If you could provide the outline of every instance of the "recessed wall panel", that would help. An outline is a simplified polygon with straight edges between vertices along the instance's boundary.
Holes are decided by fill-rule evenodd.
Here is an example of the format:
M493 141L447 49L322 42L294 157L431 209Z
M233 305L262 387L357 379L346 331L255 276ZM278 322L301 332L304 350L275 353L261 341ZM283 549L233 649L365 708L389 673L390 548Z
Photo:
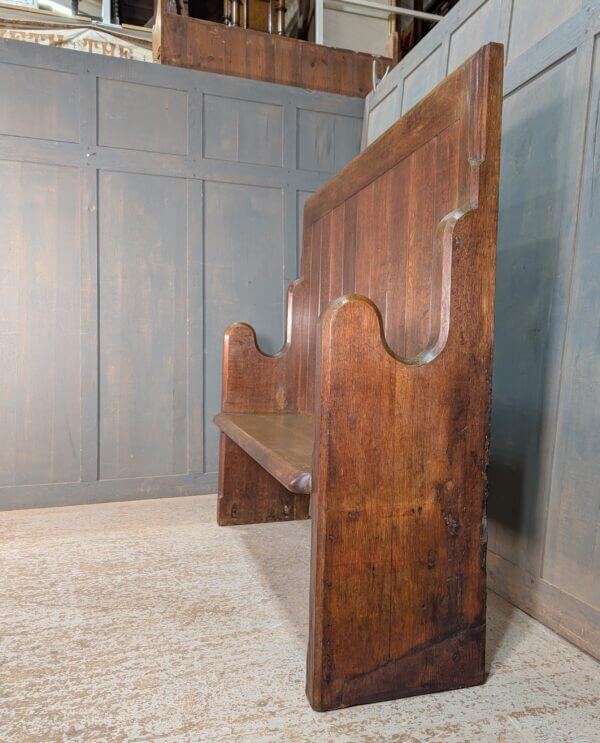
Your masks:
M440 45L414 69L407 76L404 81L404 89L402 107L403 114L411 108L440 82L443 74L442 65L442 48Z
M566 226L572 217L573 197L577 190L577 168L573 166L572 154L582 145L571 137L581 136L581 131L570 126L575 93L575 57L571 56L517 90L505 100L502 148L496 288L496 307L490 471L490 547L533 573L537 570L539 529L545 506L544 480L549 454L544 450L553 436L551 412L555 403L560 373L560 361L569 292L569 257L572 251Z
M204 95L204 157L244 163L277 166L281 167L283 154L283 106L253 101L209 95Z
M99 471L102 479L179 474L187 471L187 204L187 185L184 179L102 171L99 175L99 275L100 353L99 376L100 422Z
M188 153L188 92L150 85L98 78L98 142L100 146L167 154L184 155Z
M396 86L369 112L369 118L368 127L370 138L373 140L386 130L390 122L395 119L399 106L398 98L401 93Z
M600 240L600 40L596 38L588 123L588 137L584 167L582 203L573 272L563 366L564 389L561 395L556 426L557 430L554 471L548 509L547 540L543 564L543 578L565 592L600 610L600 532L598 518L600 503L600 484L598 478L598 464L600 460Z
M205 403L206 469L213 472L217 467L217 430L212 421L220 406L220 380L223 334L229 324L242 320L251 324L256 329L259 346L268 354L279 350L283 342L284 292L283 197L281 189L214 182L205 182L205 221L204 225L205 275Z
M297 118L298 138L297 165L302 170L335 173L353 157L360 147L362 123L361 119L348 116L331 114L313 110L299 109Z
M582 0L561 0L553 2L544 2L542 8L538 0L513 0L510 33L510 41L508 51L508 61L510 62L531 47L564 22L574 15L581 8Z
M482 46L491 41L504 42L500 35L501 31L500 18L500 6L501 0L489 0L479 7L465 22L454 31L450 37L450 46L448 66L448 74L459 66Z
M80 406L81 264L81 220L80 171L74 168L7 162L0 162L0 356L0 485L23 485L78 481L80 476L81 440Z
M0 63L0 134L22 137L75 143L80 141L80 94L79 75L50 69L13 64Z

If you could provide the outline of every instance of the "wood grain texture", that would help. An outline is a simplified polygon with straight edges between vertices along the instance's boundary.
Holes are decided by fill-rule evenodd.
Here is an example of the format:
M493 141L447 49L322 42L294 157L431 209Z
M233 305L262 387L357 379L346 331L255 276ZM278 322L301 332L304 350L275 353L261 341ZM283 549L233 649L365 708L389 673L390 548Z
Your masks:
M259 350L254 329L245 323L236 323L227 329L224 341L222 395L222 416L215 419L218 425L225 423L223 430L229 430L226 423L231 413L290 413L296 411L295 370L299 367L294 362L296 355L287 342L280 354L269 356ZM222 432L219 451L218 519L219 525L281 521L308 517L309 495L294 495L262 467L245 451L240 448L240 444L248 445L249 434L237 439L237 444ZM301 313L305 285L300 280L290 286L288 293L287 317L288 335L291 334L291 320L295 312ZM254 454L265 451L265 445L253 447L249 445ZM296 471L295 475L301 477L303 473ZM281 455L275 459L281 464Z
M393 62L389 58L319 45L300 40L183 16L167 12L165 2L159 0L156 23L153 30L153 58L163 64L183 67L356 97L365 97L372 87L372 67L374 60L380 77Z
M485 508L489 432L503 49L492 43L481 50L306 202L301 276L290 291L286 344L280 354L269 358L258 349L252 328L241 323L230 327L225 336L223 412L246 414L237 422L236 443L283 481L272 461L287 456L289 472L298 451L279 423L266 435L264 412L286 419L314 415L314 447L311 465L312 560L307 693L313 708L322 710L481 683L484 678L486 521ZM224 450L221 462L221 495L227 503L237 502L248 465ZM283 519L278 490L266 495L259 485L259 521ZM217 420L222 429L232 431L231 415ZM243 491L252 500L251 485Z
M221 526L304 519L308 517L309 495L297 495L289 491L226 435L221 433L218 508L218 522Z
M215 417L215 423L224 433L242 448L258 463L291 492L310 495L311 491L312 458L314 443L314 422L312 416L300 414L230 414L224 413Z

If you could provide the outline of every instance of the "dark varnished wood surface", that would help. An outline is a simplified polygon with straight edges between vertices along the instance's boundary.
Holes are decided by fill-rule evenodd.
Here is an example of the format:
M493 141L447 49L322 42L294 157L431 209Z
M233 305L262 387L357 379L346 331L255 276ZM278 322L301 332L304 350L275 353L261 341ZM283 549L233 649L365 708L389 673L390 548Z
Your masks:
M318 45L309 42L237 27L230 27L220 24L166 12L164 0L160 0L153 32L153 49L154 59L164 64L241 77L356 97L365 97L372 89L372 69L374 61L380 78L392 61L388 58Z
M315 439L311 468L312 555L307 693L312 706L320 710L472 685L484 680L486 519L486 469L488 456L503 48L491 43L483 48L306 202L301 277L289 288L286 344L279 354L267 357L258 347L253 329L242 323L229 327L224 338L223 413L314 416ZM234 452L223 451L219 523L239 523L228 516L255 487L258 497L244 522L288 519L293 503L281 510L281 482L265 471L266 483ZM224 438L248 456L260 445ZM289 463L289 456L281 446L278 453ZM298 506L299 519L308 512Z
M215 417L215 422L221 430L292 493L311 494L311 475L314 438L314 425L313 416L304 414L247 414L223 413Z
M258 463L222 432L220 440L218 523L223 526L306 519L309 513L309 496L301 494L294 494L274 478Z

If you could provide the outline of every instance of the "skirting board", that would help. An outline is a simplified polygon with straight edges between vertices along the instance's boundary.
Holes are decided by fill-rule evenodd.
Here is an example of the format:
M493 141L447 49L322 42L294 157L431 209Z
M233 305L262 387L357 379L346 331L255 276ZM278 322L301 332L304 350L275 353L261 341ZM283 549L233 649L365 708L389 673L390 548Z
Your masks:
M157 477L127 478L101 481L46 484L0 488L0 510L12 510L112 502L119 501L173 497L215 493L217 488L217 473L205 473L204 474Z
M488 550L487 567L489 588L533 617L560 634L568 640L593 656L600 659L600 612L555 587L496 554Z

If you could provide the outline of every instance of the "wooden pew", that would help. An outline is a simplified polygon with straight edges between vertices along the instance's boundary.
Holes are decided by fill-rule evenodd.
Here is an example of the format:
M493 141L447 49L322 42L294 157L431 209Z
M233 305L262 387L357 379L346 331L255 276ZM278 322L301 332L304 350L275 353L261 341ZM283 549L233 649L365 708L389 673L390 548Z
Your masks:
M503 51L501 45L489 44L478 52L309 199L305 207L301 278L289 287L286 346L273 357L260 352L252 327L236 322L225 333L221 414L214 419L221 430L218 517L221 525L293 520L313 517L307 695L313 708L323 710L478 684L484 680L486 523L485 509L489 427Z

